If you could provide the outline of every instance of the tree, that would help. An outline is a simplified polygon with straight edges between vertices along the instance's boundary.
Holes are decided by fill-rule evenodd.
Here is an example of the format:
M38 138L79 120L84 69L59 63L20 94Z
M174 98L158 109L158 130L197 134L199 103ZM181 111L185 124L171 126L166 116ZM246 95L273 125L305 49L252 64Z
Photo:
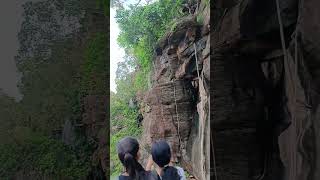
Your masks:
M139 0L129 6L120 1L113 1L117 9L116 19L120 29L120 34L118 38L118 42L125 50L126 54L125 61L118 64L116 75L117 93L111 93L110 109L111 115L111 124L112 130L110 147L111 155L111 169L113 169L113 174L118 174L121 170L121 164L117 156L116 149L116 143L125 136L132 136L139 137L142 131L137 125L137 119L139 115L139 107L129 108L129 101L135 98L137 92L147 90L148 86L148 80L150 77L152 58L154 50L153 48L157 42L157 40L161 38L170 27L172 21L180 16L178 9L181 7L181 1L162 0L142 6L142 1Z
M18 70L23 74L19 88L23 95L23 99L18 103L0 92L0 162L1 166L0 171L1 179L13 179L17 172L28 176L30 171L36 174L33 178L44 177L51 179L86 179L92 167L91 160L95 145L86 140L85 133L76 128L76 140L72 146L65 145L59 138L66 120L77 123L82 120L81 96L89 94L102 94L107 92L106 86L108 70L108 40L106 34L89 31L89 36L83 36L82 26L87 26L86 16L93 12L87 9L99 8L97 3L93 5L91 0L91 7L85 7L85 0L46 0L39 2L29 2L24 5L24 19L19 36L20 48L16 59ZM79 37L86 37L79 40Z
M158 40L164 35L166 31L172 29L172 22L177 18L183 15L179 11L182 7L183 0L172 1L170 0L162 0L143 6L139 6L131 5L127 8L118 8L117 10L116 19L120 29L120 34L118 37L118 42L120 46L124 48L128 56L132 56L135 60L136 70L134 84L134 88L138 90L145 90L148 88L150 71L151 71L152 60L154 52L154 48Z
M19 42L20 44L19 53L16 59L18 66L24 61L36 57L40 57L42 61L48 59L51 53L50 48L53 41L58 41L69 36L78 31L81 26L80 21L84 10L81 5L81 1L71 0L64 1L56 0L45 0L47 1L35 2L28 2L23 5L24 11L23 16L24 20L21 26L21 29L18 35Z

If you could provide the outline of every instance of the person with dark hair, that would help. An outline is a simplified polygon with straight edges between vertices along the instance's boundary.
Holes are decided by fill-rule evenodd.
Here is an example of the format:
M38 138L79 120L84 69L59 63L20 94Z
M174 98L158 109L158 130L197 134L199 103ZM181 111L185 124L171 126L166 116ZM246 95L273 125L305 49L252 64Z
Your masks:
M150 171L146 171L138 161L140 157L139 147L139 143L138 142L135 138L129 137L125 137L118 142L117 147L118 156L125 169L125 172L119 176L119 180L157 180L157 176L156 178Z
M166 141L162 140L153 143L151 149L151 153L152 157L149 158L146 170L151 170L151 167L154 161L157 166L156 167L156 171L158 179L159 180L186 180L185 173L184 175L184 171L181 167L173 166L172 167L171 158L171 150L169 145Z

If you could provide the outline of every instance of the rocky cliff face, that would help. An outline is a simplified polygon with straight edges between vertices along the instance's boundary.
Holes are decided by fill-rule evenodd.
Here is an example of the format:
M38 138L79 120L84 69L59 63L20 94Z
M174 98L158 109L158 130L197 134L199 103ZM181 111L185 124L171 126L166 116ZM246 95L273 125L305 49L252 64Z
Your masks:
M196 24L195 18L187 17L178 24L176 28L165 36L156 49L157 55L154 59L153 87L145 96L142 105L144 120L144 140L146 149L154 140L163 138L170 142L175 158L198 179L208 179L209 165L208 159L211 159L210 170L212 179L235 180L257 179L262 180L315 180L320 178L319 172L319 125L318 121L320 116L319 102L320 82L319 77L320 57L317 52L320 46L319 27L318 23L320 16L317 10L320 4L315 0L290 0L276 1L232 0L224 1L215 1L211 18L213 24L211 30L207 29L210 19L207 15L209 11L202 1L198 12L205 13L203 25ZM208 127L210 121L211 133ZM207 138L211 135L211 141Z
M108 126L107 119L107 114L106 110L108 105L108 99L106 96L92 95L84 98L84 109L85 111L83 115L83 120L82 120L88 141L93 142L96 148L92 157L92 164L96 167L100 168L105 173L109 171L108 166L109 161L108 160L108 156L109 152L108 147L108 143L106 139L109 136L106 130Z
M284 0L279 2L279 10L275 1L231 0L229 1L216 1L213 14L213 28L211 38L212 57L210 65L211 79L210 85L211 101L210 110L213 142L215 155L216 166L211 165L212 173L211 179L238 180L258 179L268 180L314 180L319 179L319 161L318 157L319 147L319 128L318 124L319 118L319 57L318 53L320 39L319 34L320 29L318 21L320 17L317 8L320 4L315 0L302 1L292 0ZM281 41L280 28L283 28L283 41ZM280 13L281 22L279 25L278 12Z
M197 13L183 18L176 22L176 26L161 39L156 48L156 55L153 61L154 69L152 77L152 88L145 94L141 104L141 109L143 113L143 126L144 130L143 137L143 146L148 150L152 142L159 139L164 139L168 141L171 146L174 159L182 165L187 170L198 179L209 179L209 147L210 143L209 132L209 105L210 43L210 8L208 3L200 2L198 8Z

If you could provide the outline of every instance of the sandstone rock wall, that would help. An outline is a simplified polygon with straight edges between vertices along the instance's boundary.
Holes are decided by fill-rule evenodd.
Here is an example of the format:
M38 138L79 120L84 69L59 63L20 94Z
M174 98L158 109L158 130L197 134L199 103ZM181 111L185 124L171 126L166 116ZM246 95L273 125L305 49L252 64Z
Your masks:
M141 106L143 114L143 126L144 130L143 137L143 147L148 151L152 142L159 139L164 139L168 141L172 149L174 159L185 169L197 179L209 179L210 156L210 147L209 110L210 49L210 9L209 4L201 2L196 12L200 13L203 18L203 22L197 22L197 13L183 18L178 21L174 30L169 32L160 40L156 49L156 57L153 59L154 69L152 77L152 87L144 96Z

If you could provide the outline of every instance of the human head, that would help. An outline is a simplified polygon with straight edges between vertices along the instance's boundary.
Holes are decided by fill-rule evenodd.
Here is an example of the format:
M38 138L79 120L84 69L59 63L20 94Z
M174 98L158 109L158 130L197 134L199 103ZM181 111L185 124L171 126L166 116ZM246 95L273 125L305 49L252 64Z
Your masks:
M125 137L118 142L117 147L118 156L121 162L126 169L126 170L130 177L135 178L135 177L140 171L144 171L144 168L138 163L139 153L139 145L138 141L134 138L130 137Z
M153 160L159 167L163 167L169 164L170 162L171 156L171 152L169 144L165 141L164 140L160 140L153 143L151 148L151 152Z
M181 177L180 176L178 173L177 169L171 166L165 166L168 165L170 163L171 157L171 152L169 144L165 141L164 140L161 140L157 141L152 144L151 151L152 157L154 162L162 169L159 175L162 177L162 180L180 180Z

